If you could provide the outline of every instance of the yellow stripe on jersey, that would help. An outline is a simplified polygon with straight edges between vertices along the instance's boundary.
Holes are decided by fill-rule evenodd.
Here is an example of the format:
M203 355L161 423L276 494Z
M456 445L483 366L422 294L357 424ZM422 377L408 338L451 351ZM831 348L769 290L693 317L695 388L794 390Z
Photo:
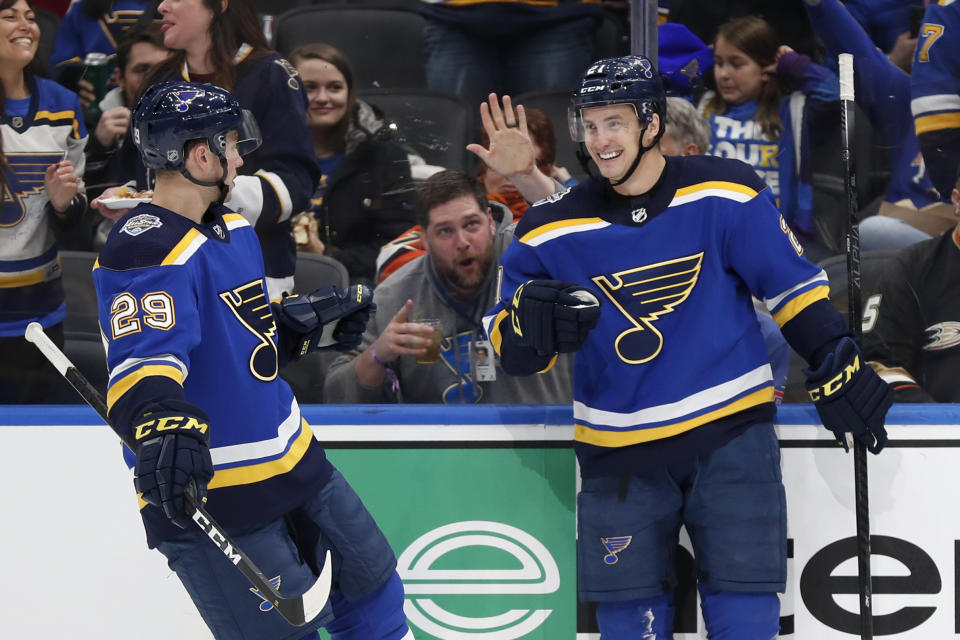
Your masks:
M761 404L772 402L774 397L774 390L771 381L770 386L760 389L725 406L691 419L659 427L645 429L609 431L596 429L582 424L575 424L575 441L605 447L620 447L667 438L690 430L705 424Z
M171 379L182 387L184 379L183 373L177 366L162 364L148 365L135 370L128 375L110 384L107 395L107 409L110 410L118 400L139 382L151 376L165 377Z
M213 489L244 484L250 484L262 481L291 471L302 459L313 437L309 424L301 417L301 431L285 455L280 458L261 463L215 471L213 479L208 485L208 489Z
M241 215L236 213L229 213L223 215L224 221L232 226L229 228L233 228L246 225L249 226L249 222Z
M46 266L26 273L19 274L14 276L0 276L0 289L9 288L17 288L29 286L42 283L46 281Z
M922 116L915 119L915 131L917 135L934 131L949 129L960 128L960 113L945 113L926 116Z
M197 229L190 229L184 236L164 259L160 265L167 266L177 264L181 264L186 261L181 259L181 257L189 258L188 252L192 253L192 246L195 241L202 240L206 240Z
M804 309L818 300L829 298L829 287L825 285L820 285L798 296L789 302L772 316L777 323L781 328Z
M549 372L555 365L559 357L559 353L554 355L544 369L537 372L539 374L543 374Z
M713 195L738 200L743 200L742 196L755 197L758 192L754 189L742 184L726 181L708 181L681 188L676 190L671 206Z
M521 243L528 244L539 244L536 239L548 235L552 237L594 229L598 226L609 226L609 223L598 217L590 218L578 218L562 220L549 223L531 230L519 239Z
M45 110L36 112L35 119L46 119L54 121L58 120L71 119L71 120L75 119L75 112L72 110L67 110L56 112L52 112Z
M495 351L498 355L501 354L502 342L503 338L500 329L500 323L507 320L508 312L505 310L501 310L491 324L490 339L492 345Z

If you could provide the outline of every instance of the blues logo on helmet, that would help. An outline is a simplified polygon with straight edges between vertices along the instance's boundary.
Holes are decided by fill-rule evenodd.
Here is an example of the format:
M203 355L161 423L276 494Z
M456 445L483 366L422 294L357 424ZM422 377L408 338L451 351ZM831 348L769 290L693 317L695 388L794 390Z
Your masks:
M664 128L666 109L666 96L660 75L650 60L642 56L629 55L601 60L591 65L582 75L572 96L568 117L571 139L581 142L585 140L584 128L582 122L582 110L586 108L619 104L629 104L633 106L641 123L646 125L655 112L661 119L661 134Z
M223 157L226 151L226 135L235 130L238 136L237 148L240 155L246 155L259 147L261 140L259 128L251 112L244 110L230 93L214 85L184 82L167 82L153 85L143 95L134 110L131 123L134 143L138 149L146 167L155 170L181 170L184 165L184 145L191 140L204 139L215 154Z

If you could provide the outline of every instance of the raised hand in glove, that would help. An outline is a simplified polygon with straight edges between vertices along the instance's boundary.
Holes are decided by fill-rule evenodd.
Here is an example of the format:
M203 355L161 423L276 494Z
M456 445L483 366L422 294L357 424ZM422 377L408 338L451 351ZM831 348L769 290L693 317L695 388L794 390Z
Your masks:
M832 432L840 443L848 450L845 434L850 433L870 451L875 454L880 452L888 441L884 425L885 416L893 401L893 395L888 385L868 366L863 363L857 346L852 338L843 338L832 353L828 354L816 371L804 370L808 378L806 388L813 401L824 426Z
M294 360L316 350L330 350L345 351L359 346L371 313L376 309L372 290L364 285L357 284L346 288L331 286L322 287L307 295L298 295L287 297L273 306L277 319L281 354L288 360Z
M209 449L209 419L200 408L179 400L169 400L148 405L133 426L133 435L137 445L134 478L135 488L149 504L162 508L166 516L181 528L188 527L191 514L187 512L184 495L188 491L192 492L198 504L205 500L207 483L213 478L214 471Z
M535 349L540 356L549 356L557 353L574 352L581 348L588 334L596 325L600 316L600 301L590 290L575 283L551 280L531 280L521 285L514 294L510 308L510 322L514 333L522 342Z

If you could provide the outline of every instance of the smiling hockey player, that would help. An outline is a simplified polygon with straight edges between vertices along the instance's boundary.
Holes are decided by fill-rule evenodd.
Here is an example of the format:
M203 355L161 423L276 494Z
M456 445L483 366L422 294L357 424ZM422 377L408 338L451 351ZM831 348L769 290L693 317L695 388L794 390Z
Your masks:
M241 156L257 148L261 136L252 117L228 92L208 84L162 83L148 89L132 116L133 138L146 166L158 172L153 202L135 207L114 226L94 272L110 373L107 401L111 426L135 439L134 483L139 493L148 544L164 553L216 638L262 640L314 638L321 625L337 640L412 638L403 613L403 590L392 549L351 487L327 459L278 370L283 363L319 348L350 348L358 344L373 304L369 289L327 287L271 305L267 297L263 262L257 236L248 222L222 205L243 162ZM324 610L304 627L293 627L272 609L199 528L188 525L183 496L192 490L285 597L301 594L311 585L327 550L332 552L334 589Z
M848 431L877 454L886 441L884 418L891 401L887 387L861 359L844 321L829 303L827 275L807 260L760 179L746 163L709 156L664 157L657 146L665 125L665 96L659 74L647 58L629 56L598 61L583 74L571 100L571 134L584 145L602 174L531 208L518 225L514 241L502 257L501 300L484 320L504 370L519 376L549 369L558 352L574 352L575 447L583 477L578 503L578 565L580 598L598 602L597 616L603 640L672 638L674 557L680 526L685 525L693 543L703 614L713 640L769 640L779 633L779 600L786 578L786 508L774 428L774 382L750 296L763 300L793 348L809 362L808 388L823 422L841 442Z

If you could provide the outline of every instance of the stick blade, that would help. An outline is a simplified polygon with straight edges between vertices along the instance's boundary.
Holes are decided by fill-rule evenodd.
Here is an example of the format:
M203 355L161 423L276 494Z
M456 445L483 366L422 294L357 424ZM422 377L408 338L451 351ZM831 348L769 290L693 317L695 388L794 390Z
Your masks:
M298 598L282 599L276 603L278 611L287 621L296 626L302 626L314 618L322 611L328 600L332 581L332 566L330 550L326 550L322 571L320 575L312 586Z

